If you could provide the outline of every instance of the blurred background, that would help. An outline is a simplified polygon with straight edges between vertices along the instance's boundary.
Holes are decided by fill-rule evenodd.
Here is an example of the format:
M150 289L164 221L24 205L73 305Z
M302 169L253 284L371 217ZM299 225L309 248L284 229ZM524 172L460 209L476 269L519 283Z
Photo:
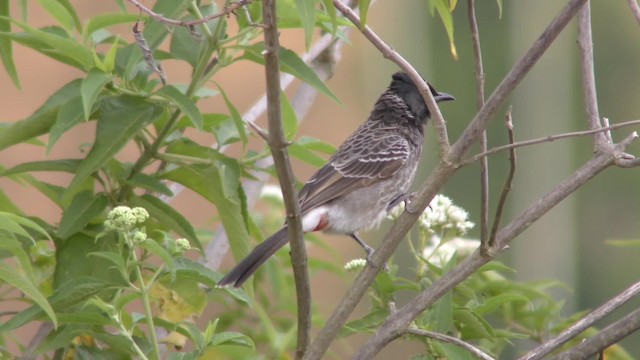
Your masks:
M610 168L596 177L523 233L499 259L517 269L516 277L523 280L554 279L564 282L569 288L556 289L553 296L566 303L567 315L581 309L593 309L637 280L640 273L640 249L615 247L607 244L608 239L640 239L640 170ZM455 140L475 114L474 69L465 2L460 1L454 13L455 38L459 59L452 59L446 34L439 18L430 15L425 1L406 0L401 2L379 1L370 9L368 25L408 60L439 90L453 94L457 101L441 105L451 139ZM508 142L503 120L506 108L512 104L516 139L521 140L586 129L579 72L576 21L573 20L503 106L489 127L489 147L495 147ZM327 84L342 101L342 106L320 95L299 130L299 136L313 136L337 146L366 118L375 100L386 87L396 66L381 56L359 33L351 31L334 76ZM592 1L595 66L600 115L609 118L612 124L640 118L640 28L624 2ZM495 0L479 0L476 6L485 67L487 96L566 2L549 0L527 1L505 1L501 19ZM584 136L518 149L518 168L502 224L506 224L592 156L591 139ZM14 56L22 86L21 90L15 89L5 73L0 71L0 121L9 122L24 118L37 109L55 90L81 74L74 69L51 61L28 49L14 46ZM240 62L226 69L214 79L222 85L241 113L250 107L264 92L262 68L247 62ZM470 213L471 220L477 223L479 218L479 166L475 164L459 171L442 191ZM36 191L0 178L0 186L29 215L40 216L51 223L60 219L59 209ZM186 190L172 203L196 228L215 229L215 207ZM53 159L79 157L92 140L94 128L92 123L80 126L65 134L46 158ZM319 273L311 281L317 306L328 314L338 301L347 283L332 274ZM45 148L21 145L0 152L1 164L6 167L45 158ZM493 210L508 169L507 153L490 157L491 202ZM423 161L414 188L425 179L436 160L436 149L432 128L428 126ZM344 237L326 235L325 240L342 254L342 262L362 255L359 246ZM112 2L72 1L81 17L118 9ZM163 63L170 82L186 82L190 74L184 63ZM282 30L282 44L300 53L305 50L301 31ZM53 22L33 2L29 2L29 23L33 26L46 26ZM227 112L219 98L202 102L201 112ZM631 353L640 356L640 334L633 334L622 343ZM305 181L314 169L294 160L294 171L299 180ZM68 184L70 177L64 174L36 175L58 185ZM639 305L637 299L598 325L602 326ZM363 234L370 243L377 247L388 223L380 231ZM192 132L191 137L202 143L211 143L214 137ZM615 130L612 137L619 141L636 128ZM386 348L379 358L405 350L405 345ZM120 155L122 159L135 158L135 148L129 147ZM130 28L124 26L111 30L129 38ZM628 148L629 153L640 154L640 146L637 142ZM479 237L478 227L469 236ZM232 265L230 256L223 269ZM256 149L262 145L255 138Z

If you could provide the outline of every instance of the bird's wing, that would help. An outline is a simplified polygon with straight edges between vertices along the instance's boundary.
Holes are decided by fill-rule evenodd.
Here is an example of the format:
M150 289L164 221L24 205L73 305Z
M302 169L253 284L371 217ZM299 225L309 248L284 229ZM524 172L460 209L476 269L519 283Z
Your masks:
M395 134L390 134L384 129L380 128L366 132L366 136L356 136L349 139L327 163L304 185L299 194L302 213L360 188L366 187L395 174L405 163L409 157L410 149L408 141L402 136Z

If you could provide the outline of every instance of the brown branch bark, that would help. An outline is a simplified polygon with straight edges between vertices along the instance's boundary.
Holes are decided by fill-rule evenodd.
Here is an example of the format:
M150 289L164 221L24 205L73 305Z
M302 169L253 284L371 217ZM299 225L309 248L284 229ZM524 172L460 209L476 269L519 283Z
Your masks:
M425 330L413 328L409 328L406 333L409 334L434 339L438 341L455 345L462 348L466 350L477 358L484 360L494 360L493 358L478 348L469 343L455 337L447 335Z
M351 286L334 312L309 348L304 359L318 359L322 357L346 320L371 284L379 270L395 250L435 194L456 171L455 163L459 161L472 144L476 141L501 103L529 71L586 0L571 0L534 43L519 62L515 65L474 118L460 138L448 151L425 182L410 205L411 209L403 214L388 232L382 244L373 255L372 260L375 267L365 267ZM392 315L366 345L358 351L356 358L369 359L384 346L390 337L398 334L397 329L405 329L413 318L406 317L407 311L399 310L397 314ZM459 270L448 274L463 274L467 276L483 263L489 261L487 257L471 256L466 262L480 261L465 274ZM448 286L448 290L465 278L462 276ZM497 237L496 243L500 245L501 231ZM439 293L438 297L430 300L434 301L445 293ZM389 323L396 324L390 327Z
M291 246L291 258L295 281L298 312L296 359L300 359L305 352L309 343L309 334L311 327L311 294L307 269L307 258L301 222L300 209L295 182L286 147L286 140L283 132L280 103L280 95L281 91L278 56L280 47L276 16L276 0L263 0L262 4L265 46L263 53L265 59L266 91L268 105L267 110L267 116L269 127L269 146L271 150L282 193L287 214L287 223L289 242Z
M537 347L518 359L519 360L540 360L564 344L582 333L596 322L605 317L640 293L640 282L637 282L581 319L571 326L563 331L556 337Z
M137 0L128 0L131 4L137 8L143 13L147 14L151 18L166 25L177 26L184 26L186 27L201 24L223 16L227 16L236 10L250 3L252 0L239 0L233 2L221 12L204 17L202 19L190 20L177 20L168 18L160 14L154 12L150 9L143 5Z
M362 27L359 17L353 10L340 0L333 0L334 6L361 31L366 38L378 49L383 56L398 65L401 70L408 74L415 84L426 103L438 135L439 148L441 157L447 151L450 146L446 127L444 119L426 82L410 63L391 47L385 43L382 39L367 26Z
M618 342L630 334L640 329L640 307L617 321L608 326L596 335L583 341L574 347L552 358L551 360L570 360L587 359L602 352L608 347Z
M515 148L511 148L510 151L509 161L510 165L510 169L498 202L490 235L488 242L489 249L495 247L495 241L508 195L512 188L512 184L516 169L516 162L517 158ZM513 129L512 112L512 107L509 107L506 117L505 125L508 133L509 143L512 144L515 142L515 138ZM484 254L487 254L486 249Z

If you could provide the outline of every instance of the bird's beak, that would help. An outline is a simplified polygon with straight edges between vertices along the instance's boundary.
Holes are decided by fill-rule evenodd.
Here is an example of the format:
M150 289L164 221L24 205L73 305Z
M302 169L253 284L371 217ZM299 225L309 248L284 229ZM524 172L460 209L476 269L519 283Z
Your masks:
M451 95L443 92L439 92L438 95L434 96L435 101L438 102L445 101L449 101L456 100L454 99L456 98Z

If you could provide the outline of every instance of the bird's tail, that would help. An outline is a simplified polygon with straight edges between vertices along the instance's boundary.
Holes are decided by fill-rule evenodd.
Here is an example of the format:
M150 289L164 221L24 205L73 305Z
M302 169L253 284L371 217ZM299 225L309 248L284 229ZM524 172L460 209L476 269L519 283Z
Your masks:
M235 287L240 287L266 260L287 243L287 235L288 231L286 225L278 231L254 248L249 255L242 260L224 277L219 281L218 286L222 287L223 286L232 285Z

